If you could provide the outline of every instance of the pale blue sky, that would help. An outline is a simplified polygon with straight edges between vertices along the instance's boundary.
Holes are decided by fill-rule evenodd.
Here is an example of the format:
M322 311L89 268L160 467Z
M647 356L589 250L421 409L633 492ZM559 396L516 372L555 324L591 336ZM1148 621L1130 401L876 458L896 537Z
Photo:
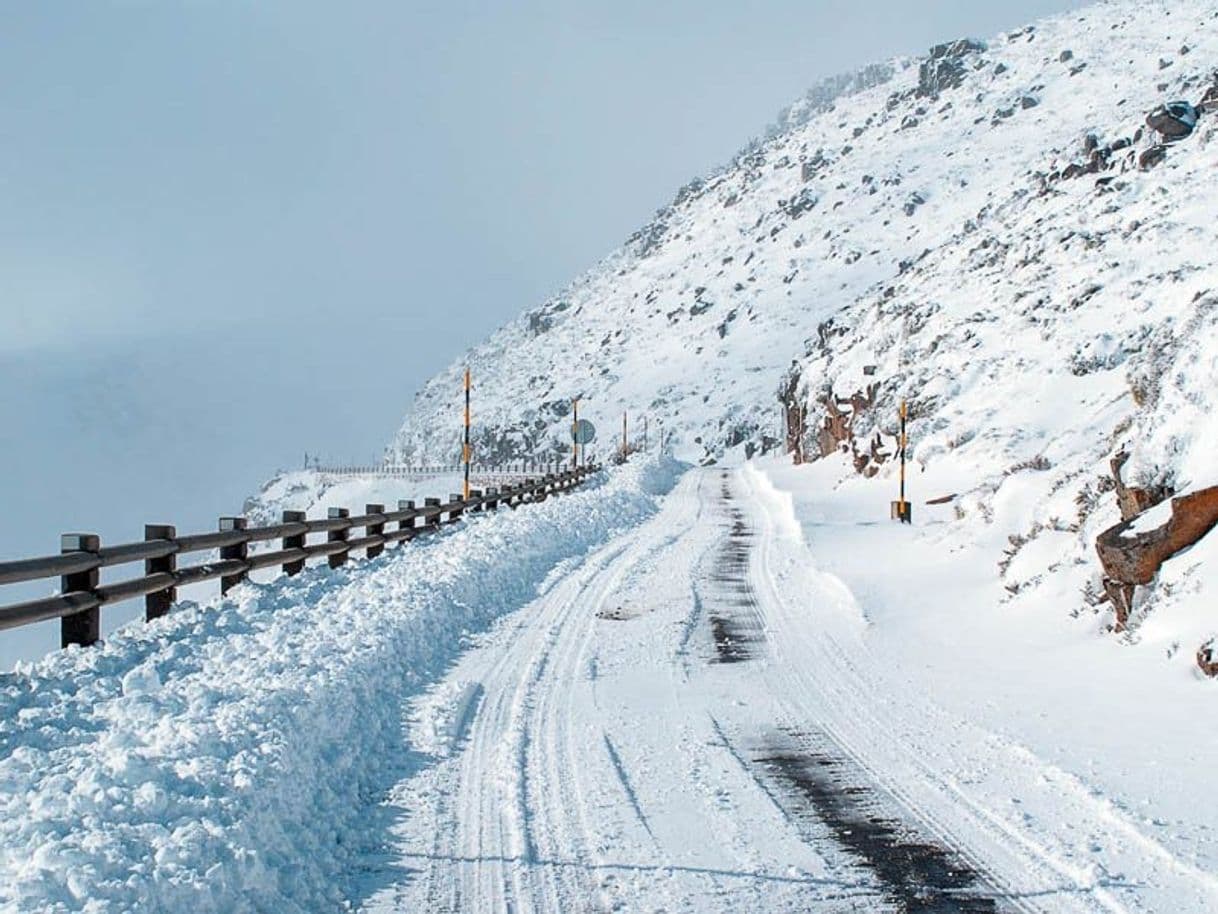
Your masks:
M0 454L0 557L52 550L61 529L96 530L112 541L138 538L144 521L170 521L191 529L209 526L278 467L297 465L303 451L370 460L389 439L420 382L496 326L539 301L618 244L689 179L725 160L807 87L825 76L963 35L984 36L1081 3L1056 0L661 3L275 2L8 2L0 3L0 421L7 437Z

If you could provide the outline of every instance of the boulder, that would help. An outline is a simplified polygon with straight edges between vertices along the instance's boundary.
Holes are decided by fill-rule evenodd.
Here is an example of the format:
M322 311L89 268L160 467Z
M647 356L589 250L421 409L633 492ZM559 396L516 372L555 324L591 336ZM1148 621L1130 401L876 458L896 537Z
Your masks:
M1180 140L1190 135L1195 128L1198 118L1198 110L1187 101L1173 101L1157 108L1147 115L1146 124L1162 136L1168 142Z
M1135 587L1152 582L1163 563L1200 540L1218 523L1218 486L1214 486L1172 499L1170 520L1156 528L1146 531L1135 531L1131 529L1138 517L1125 520L1101 533L1096 542L1096 547L1103 569L1105 590L1112 601L1117 615L1117 631L1123 630L1128 623Z

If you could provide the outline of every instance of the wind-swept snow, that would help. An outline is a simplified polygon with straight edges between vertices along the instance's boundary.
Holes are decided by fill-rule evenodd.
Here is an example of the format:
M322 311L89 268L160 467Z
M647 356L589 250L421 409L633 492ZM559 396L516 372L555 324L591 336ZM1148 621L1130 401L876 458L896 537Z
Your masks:
M242 586L208 606L183 606L157 623L128 625L98 647L65 651L0 678L0 907L7 911L314 912L338 907L364 808L399 737L402 699L432 680L474 633L531 599L556 566L649 516L677 469L662 460L631 465L608 480L521 510L471 518L434 537L336 571L316 566L295 578Z

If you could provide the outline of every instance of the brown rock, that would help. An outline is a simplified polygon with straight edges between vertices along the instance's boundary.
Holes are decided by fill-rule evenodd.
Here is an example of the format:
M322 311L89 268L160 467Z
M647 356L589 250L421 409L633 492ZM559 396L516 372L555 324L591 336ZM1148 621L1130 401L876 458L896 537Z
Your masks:
M1139 168L1144 171L1151 169L1165 160L1167 152L1166 147L1162 145L1154 145L1142 152L1138 160Z
M1116 497L1123 521L1131 520L1149 508L1160 503L1166 498L1175 493L1167 486L1142 487L1132 487L1125 485L1120 472L1130 456L1123 450L1112 458L1110 465L1116 488Z
M1172 499L1172 515L1166 523L1150 531L1129 534L1134 518L1125 520L1104 532L1097 538L1096 547L1104 572L1104 587L1116 611L1118 631L1123 630L1127 623L1132 605L1135 586L1149 584L1155 577L1164 562L1199 541L1218 523L1218 486L1214 486Z
M792 455L793 463L801 464L805 461L804 444L804 434L806 429L807 409L805 402L798 394L801 378L797 363L793 363L778 391L786 422L786 450Z
M1212 678L1218 678L1218 655L1216 655L1214 640L1212 639L1199 648L1196 655L1196 661L1198 666L1205 675Z

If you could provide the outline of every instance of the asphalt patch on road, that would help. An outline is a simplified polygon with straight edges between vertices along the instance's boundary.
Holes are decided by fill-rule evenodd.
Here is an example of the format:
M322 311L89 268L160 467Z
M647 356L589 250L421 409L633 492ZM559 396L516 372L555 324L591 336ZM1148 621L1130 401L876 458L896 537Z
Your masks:
M871 778L852 761L842 756L826 735L791 730L777 733L752 752L751 763L793 820L806 819L813 834L826 827L834 840L874 876L886 901L897 910L917 914L986 914L1008 910L999 904L1000 892L987 882L987 878L954 851L917 834L917 829L903 820L894 800L871 784Z
M753 535L746 522L745 515L733 504L734 498L726 473L721 478L721 496L728 519L728 536L714 558L709 576L710 586L704 597L716 653L712 663L737 663L753 659L764 640L764 634L757 608L757 601L747 579Z

